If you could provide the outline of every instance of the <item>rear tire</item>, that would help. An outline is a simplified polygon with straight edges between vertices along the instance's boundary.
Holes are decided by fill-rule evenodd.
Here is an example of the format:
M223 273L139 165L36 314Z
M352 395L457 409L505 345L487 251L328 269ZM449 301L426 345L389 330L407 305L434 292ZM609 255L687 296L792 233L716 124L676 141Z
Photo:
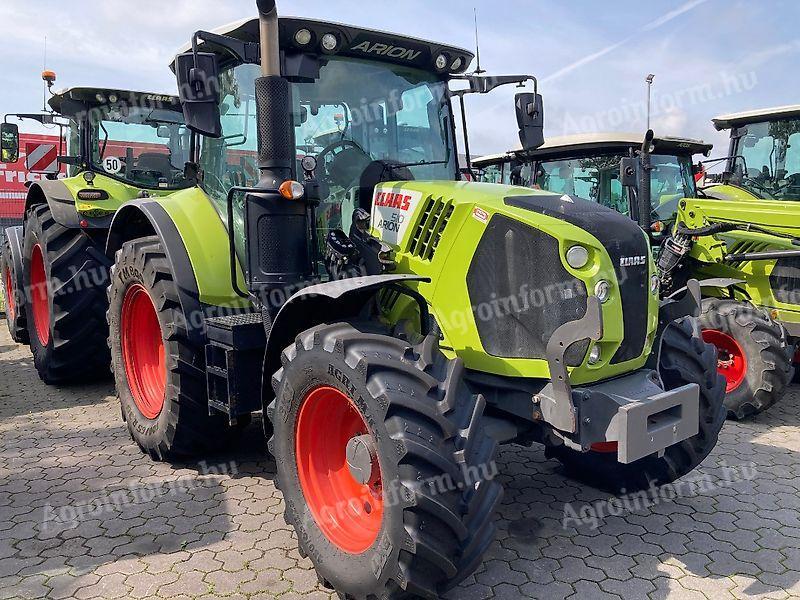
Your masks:
M725 404L730 418L741 419L765 411L781 398L793 376L793 349L786 342L783 328L764 312L748 303L719 299L705 299L703 303L703 309L700 319L704 340L717 346L719 357L718 370L727 379Z
M3 241L0 256L0 282L2 286L5 300L5 317L9 332L13 341L19 344L29 344L26 318L25 297L22 279L21 256L21 247L17 246L17 253L12 248L12 241L10 236L16 234L13 229L23 230L19 227L6 229L0 236Z
M563 464L568 475L595 487L616 493L634 492L673 482L696 468L708 455L717 443L719 433L725 421L726 412L723 402L725 386L725 379L717 373L715 348L702 340L698 319L687 317L671 324L664 332L659 367L659 373L666 389L671 390L694 382L700 386L699 431L695 436L667 448L663 457L651 455L629 464L618 463L616 452L578 452L562 446L551 446L546 449L547 456L558 460Z
M109 376L110 357L106 341L108 331L105 316L107 306L105 292L108 280L108 269L93 258L88 250L96 245L85 231L65 228L55 221L48 205L37 205L29 210L26 221L23 251L23 283L27 298L26 306L27 326L35 366L40 377L46 384L82 383Z
M154 461L194 455L219 446L225 440L219 436L227 428L227 421L223 414L208 415L204 347L193 344L187 332L187 324L193 316L184 314L179 300L177 286L162 244L156 235L127 242L117 253L108 290L109 308L108 314L109 338L117 392L121 405L122 414L132 438Z
M485 400L470 393L463 380L463 362L444 358L433 335L415 347L371 325L342 323L319 326L303 333L282 355L283 367L272 378L276 399L266 410L275 430L269 446L277 464L277 480L286 502L285 519L297 532L301 554L311 558L321 582L336 590L340 597L354 599L436 598L475 570L496 535L492 518L503 491L493 479L496 443L487 436L481 421ZM351 481L338 439L361 434L373 443L372 474L378 473L377 483L372 480L353 495L339 494ZM320 436L311 431L316 410L331 411L334 418L319 417ZM319 481L321 488L314 488L310 481Z

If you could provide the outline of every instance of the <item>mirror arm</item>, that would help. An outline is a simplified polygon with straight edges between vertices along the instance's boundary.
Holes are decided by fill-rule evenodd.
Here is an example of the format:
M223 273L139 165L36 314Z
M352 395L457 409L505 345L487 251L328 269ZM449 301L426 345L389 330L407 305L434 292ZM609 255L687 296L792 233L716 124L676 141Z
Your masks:
M469 142L468 126L465 105L464 94L459 94L460 107L462 118L462 125L465 148L466 164L467 170L472 178L477 182L477 178L474 173L472 167L471 154ZM458 155L456 155L456 161L458 164Z
M488 93L499 87L512 84L516 84L519 87L524 87L527 81L532 81L534 85L534 93L538 95L538 81L535 76L529 75L512 75L490 76L468 75L459 75L451 77L451 80L455 80L466 81L471 86L465 90L454 91L453 94L458 95L476 93L483 94Z
M260 45L256 42L244 42L229 36L222 35L200 30L194 33L192 37L192 51L195 61L195 68L197 64L198 47L201 41L207 45L222 49L228 52L236 59L246 64L258 64L260 59Z

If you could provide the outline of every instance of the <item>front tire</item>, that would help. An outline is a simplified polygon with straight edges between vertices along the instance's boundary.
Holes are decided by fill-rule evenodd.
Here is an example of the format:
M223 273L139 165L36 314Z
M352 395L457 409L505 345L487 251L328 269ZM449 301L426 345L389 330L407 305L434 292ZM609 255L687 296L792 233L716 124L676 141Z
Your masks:
M157 235L126 242L117 254L108 291L109 304L108 319L110 335L109 340L116 386L122 413L132 438L142 450L156 461L198 454L221 444L220 433L225 431L227 423L223 415L208 416L204 348L190 341L187 329L193 315L185 315L179 301L177 286L162 244Z
M37 205L30 209L26 220L23 251L23 283L29 300L26 304L27 326L35 367L42 381L48 384L81 383L109 376L110 357L107 345L106 302L105 290L108 280L108 269L90 256L89 249L97 246L87 232L63 227L55 221L48 205Z
M547 457L557 459L563 464L568 475L589 485L615 493L634 492L670 483L694 470L708 455L715 446L726 416L724 401L725 379L717 373L715 348L703 341L698 320L690 316L670 324L664 331L658 372L667 391L694 382L700 386L699 425L698 434L666 449L663 458L654 454L629 464L618 463L615 445L601 445L602 449L608 448L614 451L598 451L579 452L562 446L549 446L546 450Z
M311 558L321 582L336 590L342 598L356 599L425 597L434 599L475 570L496 535L492 516L503 492L493 478L496 443L488 437L481 422L485 399L471 395L462 378L462 361L444 358L433 335L415 347L370 325L341 323L316 327L303 333L282 355L283 366L272 378L276 399L266 410L275 430L269 445L277 464L277 479L286 504L285 519L297 532L301 553ZM360 447L361 462L352 469L347 464L348 451Z
M783 328L765 313L748 303L721 299L705 299L703 303L702 314L700 319L704 340L718 348L718 370L726 379L725 405L730 417L740 419L765 411L781 398L793 376L792 349L787 345Z

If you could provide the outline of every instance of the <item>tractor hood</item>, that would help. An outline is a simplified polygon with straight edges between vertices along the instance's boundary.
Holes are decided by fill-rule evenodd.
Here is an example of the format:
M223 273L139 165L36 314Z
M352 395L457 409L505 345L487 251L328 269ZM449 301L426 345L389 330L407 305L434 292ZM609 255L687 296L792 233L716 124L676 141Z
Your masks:
M617 212L586 200L518 187L466 182L410 182L383 183L374 190L371 233L393 248L398 272L430 278L432 283L420 283L419 290L429 301L449 345L465 360L466 366L497 374L531 376L537 369L529 363L539 362L546 377L545 345L557 327L585 316L588 298L608 284L614 290L603 304L604 336L599 343L603 360L590 366L584 363L590 346L588 339L570 349L567 359L575 381L581 383L620 374L643 365L651 345L658 312L658 291L651 291L651 278L655 271L646 235L633 221Z

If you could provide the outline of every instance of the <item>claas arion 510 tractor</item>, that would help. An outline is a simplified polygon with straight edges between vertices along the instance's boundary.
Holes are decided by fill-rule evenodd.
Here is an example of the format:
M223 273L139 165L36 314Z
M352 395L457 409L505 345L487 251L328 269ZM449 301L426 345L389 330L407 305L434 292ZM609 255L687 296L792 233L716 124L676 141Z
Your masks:
M172 456L202 433L193 428L199 408L192 395L207 382L209 409L234 420L261 409L288 520L322 581L347 599L436 597L474 571L494 537L493 513L503 492L492 467L498 442L542 442L574 471L590 473L608 487L635 489L672 481L693 469L711 452L724 421L723 380L717 375L714 349L703 341L695 318L699 293L695 281L681 298L660 304L656 269L643 230L618 212L576 198L513 187L459 181L452 99L528 77L491 78L464 74L473 57L470 51L364 28L278 16L274 1L261 0L258 18L215 32L200 32L174 62L187 125L200 136L196 147L200 185L156 202L147 199L121 207L114 218L107 253L116 258L111 272L109 322L114 370L126 420L137 442L154 456ZM522 144L530 149L542 144L542 98L535 92L516 95ZM190 350L205 343L204 372Z
M793 247L789 232L763 228L788 217L793 208L765 207L704 199L703 192L698 192L695 181L698 170L693 164L693 155L707 155L713 147L700 141L673 137L654 137L643 146L641 135L621 133L598 133L550 139L542 147L530 152L515 151L474 161L485 179L505 179L553 192L575 194L633 217L649 234L657 256L663 296L669 296L684 287L689 278L700 279L704 297L700 322L705 340L718 348L718 371L727 379L725 404L731 416L741 418L764 410L779 400L792 376L791 356L793 343L787 343L786 321L774 313L772 301L765 301L763 290L770 288L764 274L765 260L774 262L776 256L768 253L758 259L752 252L749 257L736 256L735 245L758 243L781 252Z

